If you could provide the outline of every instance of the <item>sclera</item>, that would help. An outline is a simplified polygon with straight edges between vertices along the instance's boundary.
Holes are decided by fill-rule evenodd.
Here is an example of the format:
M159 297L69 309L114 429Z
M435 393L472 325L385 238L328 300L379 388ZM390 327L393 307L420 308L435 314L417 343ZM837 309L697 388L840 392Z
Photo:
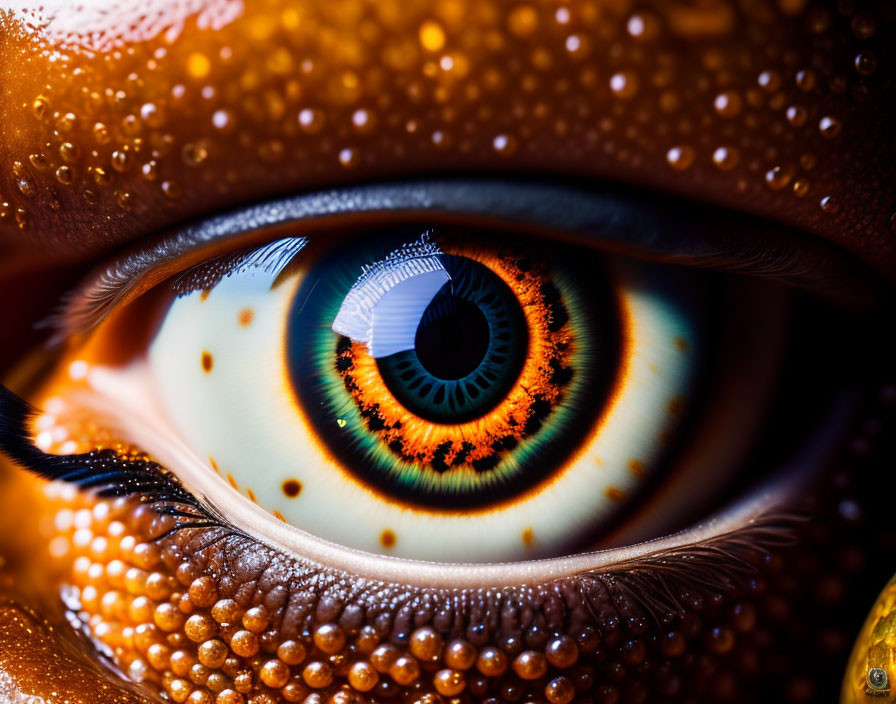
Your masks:
M208 457L210 471L218 471L233 487L277 517L316 536L347 547L406 558L448 562L488 562L516 560L555 554L571 542L615 519L654 472L693 386L697 360L699 305L688 273L619 257L612 263L623 328L621 361L612 395L572 457L545 481L515 499L482 510L446 512L403 505L379 493L342 468L315 434L293 392L285 354L286 329L293 298L308 268L293 267L279 279L258 269L226 277L208 291L196 291L175 299L148 351L150 376L158 400L174 429L199 457ZM331 421L340 424L364 422L349 403L343 415Z

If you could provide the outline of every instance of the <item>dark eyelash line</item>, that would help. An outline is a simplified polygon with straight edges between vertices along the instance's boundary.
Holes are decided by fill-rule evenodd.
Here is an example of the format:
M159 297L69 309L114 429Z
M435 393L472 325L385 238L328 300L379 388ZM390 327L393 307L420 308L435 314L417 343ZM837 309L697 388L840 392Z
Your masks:
M157 241L137 244L96 271L64 298L58 311L38 325L55 331L51 344L92 328L119 304L133 299L168 276L159 272L208 246L289 225L293 237L315 225L328 228L367 215L375 222L427 222L430 226L460 218L479 219L528 232L550 232L603 242L608 249L694 266L766 277L789 283L842 303L863 306L874 300L881 286L880 278L848 253L829 243L775 222L706 205L686 207L679 199L616 187L601 191L568 184L509 179L501 181L470 178L361 185L282 198L244 207L184 225L163 234ZM251 256L252 247L239 248L239 256Z
M37 413L36 409L4 386L0 385L0 451L17 464L42 478L67 482L104 498L135 496L142 502L149 504L160 514L170 516L175 520L174 526L156 539L187 528L226 527L224 522L214 515L213 511L185 489L177 478L158 463L139 457L126 457L111 449L93 450L87 453L68 455L56 455L43 452L33 442L28 431L28 423Z
M268 244L240 249L217 257L189 269L178 276L170 285L179 298L197 291L207 291L213 288L225 278L245 273L249 271L260 271L274 278L284 269L307 244L307 237L289 237L276 240Z
M123 457L114 450L97 450L77 455L51 455L37 448L29 436L28 424L37 412L32 406L0 384L0 450L17 464L43 478L64 481L104 498L135 496L158 513L174 518L174 526L154 539L160 540L190 528L218 528L191 548L194 555L230 538L237 538L242 550L248 541L257 547L258 541L235 527L185 489L177 478L162 466L148 459ZM758 571L755 556L768 556L771 550L793 545L796 525L802 520L800 512L778 512L765 513L744 528L729 532L697 545L667 550L636 560L622 561L611 569L581 572L574 576L586 581L593 579L599 581L604 589L642 607L643 611L660 622L665 614L685 612L683 594L730 590Z
M760 571L755 559L758 555L763 561L769 559L774 550L790 547L796 544L796 528L807 520L805 513L797 508L786 511L769 511L746 527L720 535L702 543L669 550L644 559L622 562L618 568L601 575L606 587L609 580L616 589L625 592L630 600L637 603L659 623L664 614L673 613L681 616L687 610L680 595L689 593L729 591Z

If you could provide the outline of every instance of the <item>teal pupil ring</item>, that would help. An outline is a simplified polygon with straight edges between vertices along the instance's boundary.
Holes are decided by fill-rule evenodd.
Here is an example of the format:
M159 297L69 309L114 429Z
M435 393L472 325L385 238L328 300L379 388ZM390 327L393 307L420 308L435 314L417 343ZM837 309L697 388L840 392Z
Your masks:
M528 352L528 331L523 311L515 295L504 281L486 266L466 257L442 254L442 262L451 278L433 299L421 317L415 338L415 347L377 360L378 370L387 388L403 406L420 417L435 423L457 424L483 416L500 403L519 377Z

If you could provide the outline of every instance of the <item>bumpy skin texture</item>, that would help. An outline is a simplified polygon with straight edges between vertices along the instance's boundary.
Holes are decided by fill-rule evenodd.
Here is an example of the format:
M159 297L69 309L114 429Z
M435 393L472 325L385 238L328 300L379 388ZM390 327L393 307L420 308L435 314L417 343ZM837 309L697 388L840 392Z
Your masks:
M0 13L0 295L23 305L2 305L3 364L19 357L32 337L26 332L86 263L177 221L269 195L375 179L476 171L544 174L633 183L778 219L832 241L889 278L896 274L892 58L893 8L889 3L730 2L602 1L533 7L497 2L240 2L116 3L107 10L14 6ZM242 611L263 603L271 625L270 655L284 638L309 638L322 627L335 622L348 638L334 683L316 688L335 704L347 675L340 667L363 652L356 644L363 625L377 625L380 639L404 650L415 628L432 627L445 640L460 636L476 649L494 645L514 659L561 636L578 638L582 656L575 672L557 667L534 679L470 676L459 700L550 701L808 701L834 698L856 626L894 563L896 539L883 518L891 484L892 395L878 370L893 363L869 353L867 391L849 441L818 482L810 515L791 549L777 548L752 577L731 588L671 585L682 611L657 613L623 593L612 599L598 579L592 601L566 581L523 592L456 594L386 585L353 594L338 579L327 582L327 598L305 588L316 576L297 560L225 540L197 555L182 538L168 540L154 569L186 590L203 575ZM96 655L73 635L54 604L55 585L75 578L52 571L39 528L52 509L29 482L5 467L2 472L0 690L10 698L35 694L49 701L131 702L143 697L96 665ZM250 689L228 699L196 682L196 702L280 701L294 695L264 683L255 654L242 656L226 679L251 670ZM411 702L432 689L434 672L414 678L386 671L382 681L408 682L364 697ZM176 670L160 660L159 679L174 697L194 695ZM198 649L166 607L167 648ZM97 609L104 623L120 625L135 616ZM451 602L467 604L453 619L438 616ZM184 614L213 607L185 599ZM269 682L280 683L282 672L273 666ZM97 590L121 591L102 579ZM469 630L478 617L486 628Z

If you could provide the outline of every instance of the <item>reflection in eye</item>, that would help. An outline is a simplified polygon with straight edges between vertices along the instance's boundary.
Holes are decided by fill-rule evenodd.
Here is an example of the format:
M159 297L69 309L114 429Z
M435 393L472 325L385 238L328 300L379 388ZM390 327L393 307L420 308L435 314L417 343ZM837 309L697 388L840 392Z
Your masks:
M282 239L255 252L256 267L240 262L229 277L216 262L183 275L148 354L150 384L177 431L200 457L209 457L237 488L280 518L321 538L371 552L440 561L502 561L563 553L571 544L585 544L617 519L660 478L671 448L685 431L688 404L697 395L710 322L707 318L708 283L689 270L604 255L592 249L533 238L445 229L428 236L401 229L333 243Z

